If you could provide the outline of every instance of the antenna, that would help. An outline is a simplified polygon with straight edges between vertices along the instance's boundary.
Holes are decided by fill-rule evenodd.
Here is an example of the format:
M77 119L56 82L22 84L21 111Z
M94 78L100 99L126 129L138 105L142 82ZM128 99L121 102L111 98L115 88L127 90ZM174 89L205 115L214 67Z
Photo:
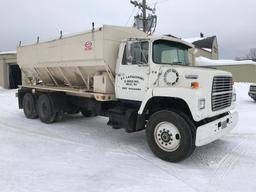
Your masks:
M95 28L95 24L96 23L92 22L92 32L94 32Z
M142 3L137 2L139 1L134 0L130 0L130 3L134 5L134 6L139 8L142 12L140 15L135 16L135 20L134 27L136 27L138 29L150 34L154 33L156 27L157 21L157 17L155 14L156 9L154 8L149 7L146 2L146 0L142 0ZM147 11L151 11L151 14L148 14L147 16Z
M61 29L60 31L60 39L62 39L63 35L63 31Z

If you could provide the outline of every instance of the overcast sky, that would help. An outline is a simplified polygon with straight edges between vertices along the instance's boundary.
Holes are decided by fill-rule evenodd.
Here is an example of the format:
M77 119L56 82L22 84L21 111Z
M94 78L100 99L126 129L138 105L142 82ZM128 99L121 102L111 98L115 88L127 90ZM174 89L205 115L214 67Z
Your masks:
M58 36L60 30L63 30L64 35L77 32L84 31L91 28L91 22L94 21L97 27L103 24L122 25L132 26L133 18L127 23L131 14L133 11L133 7L128 0L37 0L0 0L0 51L14 50L20 41L27 43L35 42L39 34L41 40L47 40ZM207 36L217 35L220 49L220 57L225 59L232 58L246 54L250 48L256 47L256 0L158 0L157 9L158 20L157 33L168 34L172 34L179 37L197 37L201 31ZM153 6L157 0L148 0L147 2Z

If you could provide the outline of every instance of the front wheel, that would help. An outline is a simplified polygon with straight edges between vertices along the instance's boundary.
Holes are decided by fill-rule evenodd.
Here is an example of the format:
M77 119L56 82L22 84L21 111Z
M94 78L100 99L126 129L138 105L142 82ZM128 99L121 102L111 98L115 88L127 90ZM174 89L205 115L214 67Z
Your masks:
M195 148L195 144L194 142L192 130L194 129L194 125L188 122L185 118L180 115L176 113L171 111L164 110L154 113L150 118L146 129L146 133L148 144L151 149L156 156L163 160L171 162L177 162L185 159L190 156L193 152Z

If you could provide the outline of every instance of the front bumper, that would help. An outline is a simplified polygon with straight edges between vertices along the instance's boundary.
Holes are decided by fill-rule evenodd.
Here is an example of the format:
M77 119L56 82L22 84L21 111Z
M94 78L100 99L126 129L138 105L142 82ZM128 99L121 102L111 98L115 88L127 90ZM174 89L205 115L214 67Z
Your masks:
M230 132L236 125L238 121L238 112L231 112L230 114L223 117L219 119L204 125L197 128L195 145L198 146L202 146L210 143L220 138Z

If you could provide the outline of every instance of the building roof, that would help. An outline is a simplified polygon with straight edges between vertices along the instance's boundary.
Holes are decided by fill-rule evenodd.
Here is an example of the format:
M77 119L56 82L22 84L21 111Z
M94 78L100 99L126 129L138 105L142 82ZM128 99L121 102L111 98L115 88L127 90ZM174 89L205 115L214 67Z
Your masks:
M214 36L210 36L212 37L201 37L187 38L183 39L183 40L193 44L195 45L195 47L209 51L212 49L212 44L213 46L214 40L218 37Z
M203 48L212 49L212 44L213 46L214 41L216 38L216 36L211 36L213 37L209 37L193 42L194 45L199 48Z

